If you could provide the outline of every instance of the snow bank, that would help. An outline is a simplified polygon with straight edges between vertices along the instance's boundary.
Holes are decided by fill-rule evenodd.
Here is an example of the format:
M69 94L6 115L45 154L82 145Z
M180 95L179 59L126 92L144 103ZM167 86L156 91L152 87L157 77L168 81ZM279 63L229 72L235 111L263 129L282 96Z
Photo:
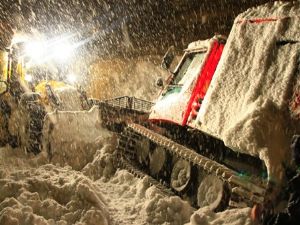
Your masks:
M250 214L251 209L249 208L239 209L235 209L227 210L223 212L217 213L212 212L207 206L196 211L191 217L190 223L186 223L185 225L254 225L249 216Z
M80 170L89 162L91 162L97 149L101 148L101 142L107 138L110 139L110 133L102 127L102 122L98 107L94 107L89 111L76 111L72 112L68 111L57 111L52 113L48 113L45 119L43 130L43 136L42 140L43 144L43 151L47 152L52 162L59 165L70 165L73 169Z
M103 186L102 190L105 196L111 196L108 200L111 206L110 211L120 211L114 218L116 224L166 224L179 225L183 224L189 220L190 216L193 212L193 209L187 202L183 201L178 197L167 197L158 189L154 186L150 187L147 178L141 179L136 178L126 170L119 170L107 183L100 185ZM115 195L119 196L116 198L111 198Z
M0 179L4 178L5 177L9 174L16 170L32 168L36 168L46 163L47 162L47 158L46 154L40 154L37 156L33 154L26 154L24 150L20 148L16 148L14 149L8 146L6 147L0 148Z
M289 146L292 134L299 122L292 121L288 108L296 78L295 73L297 68L298 52L300 46L298 42L291 44L280 44L281 41L300 41L299 23L300 3L276 2L248 10L236 18L219 64L197 119L201 121L201 128L212 135L224 140L225 144L236 150L257 156L264 160L268 169L269 179L280 182L283 171L283 163L288 164L290 157ZM271 18L276 20L254 22L256 19ZM246 21L246 19L254 19L251 21Z
M74 157L59 157L53 158L52 163L56 165L42 165L47 163L47 158L44 152L37 156L26 154L21 149L1 148L0 151L0 225L13 224L79 224L112 224L107 207L106 203L97 184L82 173L72 170L71 165L76 168L79 162L83 167L87 163L95 162L97 158L93 160L93 156L89 160L89 152L81 152L81 150L72 153ZM98 147L97 154L100 155L106 152L107 146L115 144L115 140L113 140L106 130L103 129L101 138L97 142ZM94 177L99 176L99 170L96 170L91 173ZM62 168L57 164L69 165ZM108 170L108 166L104 166L104 170ZM67 148L62 154L68 152Z
M147 214L147 221L151 224L166 224L179 225L183 224L188 221L193 211L192 207L186 202L182 201L179 197L175 196L171 197L166 197L162 198L162 196L158 194L152 192L151 188L149 188L146 193L147 200L145 209Z
M114 153L116 145L109 144L105 144L100 150L97 150L93 157L93 161L87 164L86 165L82 170L83 174L94 180L96 180L102 178L109 178L113 175L116 170L114 163L115 158L114 157Z
M141 179L135 177L126 170L118 170L115 174L115 169L113 163L116 159L114 153L116 145L116 137L103 129L102 137L98 141L98 148L92 158L87 157L91 153L76 151L64 156L69 150L61 151L61 157L52 158L52 164L42 165L48 162L43 154L37 157L27 155L19 149L17 150L2 148L0 154L0 224L52 224L118 224L129 225L152 224L166 224L179 225L188 222L194 209L186 202L177 197L167 196L154 186L150 186L147 178ZM71 168L76 167L78 163L84 168L80 171L75 171ZM59 165L67 165L62 167Z
M0 179L0 224L24 224L28 225L33 224L103 224L110 224L110 219L104 199L98 187L90 180L78 172L73 171L68 167L62 168L58 168L53 165L40 166L38 170L34 169L18 171L11 174L4 179Z
M162 56L153 56L149 57L142 57L129 59L117 58L104 60L100 60L91 65L89 70L90 72L90 85L89 94L96 98L105 99L126 95L133 96L148 100L156 100L161 89L155 85L156 79L160 77L167 79L168 73L160 67Z

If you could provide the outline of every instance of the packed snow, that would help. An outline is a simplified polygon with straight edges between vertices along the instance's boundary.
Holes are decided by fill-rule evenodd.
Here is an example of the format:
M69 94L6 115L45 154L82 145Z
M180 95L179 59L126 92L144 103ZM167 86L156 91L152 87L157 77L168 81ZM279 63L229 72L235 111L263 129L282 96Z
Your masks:
M110 224L110 218L107 210L105 201L98 187L89 179L81 174L70 169L70 167L60 168L50 164L42 166L37 169L22 170L13 172L1 180L0 195L1 204L0 205L1 214L0 221L1 224L89 224Z
M299 16L300 8L299 2L276 2L248 10L237 17L227 41L220 61L199 114L199 119L202 128L212 135L224 140L225 144L236 150L260 157L266 164L268 171L269 179L280 184L283 178L283 166L290 163L290 154L289 147L292 135L299 122L293 119L289 110L289 102L292 98L292 92L295 81L299 56L298 52L300 36L299 29L300 20Z
M76 165L76 160L67 157L61 167L61 161L51 160L49 165L48 157L43 153L37 156L26 154L20 149L0 148L0 225L21 224L27 225L32 224L107 224L111 225L116 224L166 224L174 225L189 224L249 224L249 209L232 210L216 214L206 208L196 211L185 201L176 196L167 196L154 186L150 186L147 177L140 179L135 177L126 170L117 170L113 165L116 140L115 134L111 134L110 138L106 137L99 142L99 148L92 159L80 170L74 170L72 166ZM73 154L78 154L83 157L82 152L74 150ZM102 130L107 134L107 130ZM227 218L223 218L225 213Z
M184 224L187 225L243 225L249 225L253 224L254 225L253 223L247 215L251 214L250 213L250 209L249 208L239 209L235 209L227 210L223 212L217 213L212 212L208 207L203 207L198 210L192 215L190 219L190 223Z
M101 129L102 123L100 116L99 110L96 106L87 111L55 111L47 114L44 120L42 142L43 150L48 153L50 158L60 165L64 165L66 163L70 165L75 169L80 170L92 159L99 145L100 140L107 138L109 134ZM75 150L76 154L73 154Z
M0 175L0 224L126 224L182 224L188 221L193 209L189 204L174 196L167 196L157 188L150 185L146 178L142 179L136 178L126 170L115 170L113 162L115 158L114 153L116 145L116 136L103 129L104 136L97 141L99 148L82 169L78 170L78 157L86 163L85 154L78 148L73 148L71 153L77 157L65 157L63 162L54 158L50 159L50 165L46 151L37 156L26 154L20 149L1 148ZM64 148L60 154L70 154L70 149Z

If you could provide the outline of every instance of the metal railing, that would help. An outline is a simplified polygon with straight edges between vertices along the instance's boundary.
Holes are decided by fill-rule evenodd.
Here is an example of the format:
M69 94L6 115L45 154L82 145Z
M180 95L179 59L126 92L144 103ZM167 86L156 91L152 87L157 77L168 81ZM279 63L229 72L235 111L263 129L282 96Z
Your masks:
M120 96L122 97L118 97L110 99L104 100L103 102L110 105L119 107L133 110L143 112L149 112L154 103L149 101L140 99L135 97L125 96Z

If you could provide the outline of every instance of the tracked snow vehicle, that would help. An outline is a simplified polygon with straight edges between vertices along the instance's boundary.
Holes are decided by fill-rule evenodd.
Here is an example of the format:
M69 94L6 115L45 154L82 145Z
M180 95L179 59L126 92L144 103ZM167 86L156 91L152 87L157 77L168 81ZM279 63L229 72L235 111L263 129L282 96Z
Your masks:
M256 203L262 203L276 196L284 184L284 169L291 166L289 146L292 136L299 132L299 48L300 34L298 28L300 7L299 3L276 2L248 10L237 17L227 41L219 35L209 40L191 43L185 51L184 55L164 87L160 96L151 110L149 121L143 124L129 124L122 134L119 143L119 149L123 160L160 181L180 195L188 198L199 207L208 205L215 210L224 209L229 203L233 206L250 206ZM173 58L172 52L168 52L164 58L162 66L168 70ZM273 190L266 191L272 185Z

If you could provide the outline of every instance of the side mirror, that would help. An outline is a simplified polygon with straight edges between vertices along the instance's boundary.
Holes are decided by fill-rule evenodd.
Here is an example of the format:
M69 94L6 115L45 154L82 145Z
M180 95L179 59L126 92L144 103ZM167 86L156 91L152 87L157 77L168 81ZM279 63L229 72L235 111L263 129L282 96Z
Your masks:
M8 86L7 82L3 81L0 81L0 95L1 95L7 92L8 88Z
M169 69L175 57L175 50L174 46L171 46L166 53L163 58L162 65L161 63L162 68L167 69L165 70L169 70Z
M157 78L155 83L157 87L163 87L164 83L163 79L160 77L158 78Z

